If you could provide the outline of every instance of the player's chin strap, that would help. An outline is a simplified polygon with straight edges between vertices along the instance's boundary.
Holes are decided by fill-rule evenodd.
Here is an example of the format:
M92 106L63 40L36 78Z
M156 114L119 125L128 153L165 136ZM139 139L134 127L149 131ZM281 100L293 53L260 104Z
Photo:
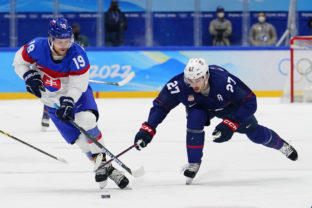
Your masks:
M210 75L208 71L206 75L204 78L205 82L205 86L210 84L208 83Z
M66 56L57 56L53 55L53 54L57 54L53 48L54 43L53 38L52 36L49 36L48 41L49 46L52 53L53 58L55 60L61 60ZM71 38L70 45L69 44L68 49L71 47L74 42L74 39L73 34Z
M49 36L48 41L49 46L51 51L54 53L55 53L54 49L53 48L53 41L51 36Z

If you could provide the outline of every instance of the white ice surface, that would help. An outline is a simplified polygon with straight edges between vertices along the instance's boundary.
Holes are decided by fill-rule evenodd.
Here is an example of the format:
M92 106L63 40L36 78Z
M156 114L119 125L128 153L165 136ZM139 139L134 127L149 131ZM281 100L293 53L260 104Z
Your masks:
M170 113L167 118L159 127L156 135L151 144L140 152L134 149L123 155L120 159L131 168L135 169L143 165L146 172L144 177L136 179L128 175L130 182L130 188L126 190L120 190L111 180L105 190L100 191L94 180L93 166L75 145L68 145L62 138L53 125L47 132L41 132L40 128L42 106L38 100L18 100L0 101L0 129L49 153L67 160L69 164L63 164L4 135L0 134L0 208L68 208L96 208L101 207L112 208L131 207L135 208L166 207L207 208L310 208L312 204L312 104L280 104L279 99L261 98L258 102L258 109L256 116L260 124L272 128L283 138L291 143L298 151L299 159L295 162L289 160L278 151L251 142L245 135L235 134L229 142L221 144L211 142L211 132L219 120L215 118L210 127L206 127L206 137L203 161L199 172L192 185L185 185L185 180L180 172L181 168L187 162L185 143L185 115L183 106L179 106ZM100 115L99 125L106 143L106 147L115 154L132 145L134 136L142 122L146 120L153 99L97 99ZM111 194L111 199L102 199L100 194Z

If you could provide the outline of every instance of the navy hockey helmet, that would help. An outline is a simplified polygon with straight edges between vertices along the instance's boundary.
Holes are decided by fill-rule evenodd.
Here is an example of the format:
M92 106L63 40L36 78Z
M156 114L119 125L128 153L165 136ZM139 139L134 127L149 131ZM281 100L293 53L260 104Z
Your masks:
M73 33L72 31L72 27L68 25L68 23L67 19L63 18L55 18L57 19L52 19L49 24L49 26L48 33L50 37L59 39L63 39L72 38Z

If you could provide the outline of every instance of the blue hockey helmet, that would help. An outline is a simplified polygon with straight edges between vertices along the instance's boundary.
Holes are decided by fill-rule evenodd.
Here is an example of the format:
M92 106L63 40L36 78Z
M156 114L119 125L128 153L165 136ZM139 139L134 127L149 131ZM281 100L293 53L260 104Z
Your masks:
M52 19L49 24L48 34L53 38L62 39L72 38L73 33L72 31L72 27L68 25L68 23L67 19L63 18L55 18L57 19Z
M68 44L68 49L71 47L74 42L74 38L73 34L72 27L68 25L68 23L67 19L63 18L55 18L57 19L52 19L49 24L49 28L48 31L49 37L48 42L51 50L54 51L53 47L55 38L56 39L70 39L69 46Z

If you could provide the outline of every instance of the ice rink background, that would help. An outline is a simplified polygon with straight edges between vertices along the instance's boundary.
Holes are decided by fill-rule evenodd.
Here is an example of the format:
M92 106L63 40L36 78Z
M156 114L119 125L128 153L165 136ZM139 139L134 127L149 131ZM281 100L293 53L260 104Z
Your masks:
M312 204L312 140L310 132L312 128L312 104L281 104L277 98L260 98L258 102L258 109L256 116L260 124L272 128L283 138L291 143L298 150L299 158L296 162L290 161L279 152L250 142L245 135L235 134L229 142L221 144L212 143L211 133L215 126L220 120L214 119L210 127L206 127L206 138L202 166L193 184L186 187L184 178L180 172L182 167L187 162L185 143L185 113L182 104L173 110L166 119L159 127L152 143L146 148L140 152L134 149L124 155L120 159L131 168L135 169L143 165L146 172L144 177L135 179L128 175L130 182L129 188L121 191L111 180L105 190L99 190L94 180L93 166L80 151L78 147L65 143L53 124L47 132L41 132L40 127L42 111L42 104L37 100L18 100L0 101L0 129L52 154L67 160L69 164L62 164L0 133L0 207L5 208L37 208L74 207L72 208L125 207L141 208L150 207L220 208L310 208ZM112 152L116 154L133 144L133 139L142 122L146 120L153 99L97 99L100 115L99 125L106 143L106 147ZM112 195L110 199L101 199L103 193ZM115 167L120 167L115 163Z

